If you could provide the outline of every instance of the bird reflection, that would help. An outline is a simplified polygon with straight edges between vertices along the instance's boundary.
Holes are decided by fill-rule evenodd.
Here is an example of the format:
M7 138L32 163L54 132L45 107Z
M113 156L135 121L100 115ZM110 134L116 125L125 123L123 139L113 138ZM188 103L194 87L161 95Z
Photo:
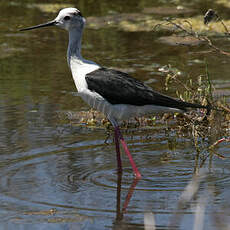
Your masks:
M115 229L114 227L115 230L118 225L120 226L122 220L125 213L126 213L127 209L127 208L132 197L133 193L135 190L136 186L140 179L136 178L134 178L132 183L130 186L124 202L122 206L121 203L121 197L122 179L122 173L118 173L117 182L117 196L116 213L116 217L114 225Z

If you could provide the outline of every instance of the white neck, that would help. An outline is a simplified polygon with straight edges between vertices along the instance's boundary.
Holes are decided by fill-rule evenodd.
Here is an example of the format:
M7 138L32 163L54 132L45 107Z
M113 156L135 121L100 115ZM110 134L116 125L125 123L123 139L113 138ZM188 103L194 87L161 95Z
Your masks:
M87 84L85 80L85 75L101 67L95 63L91 61L85 60L81 55L81 43L82 37L83 27L81 28L72 28L69 32L69 41L67 54L67 58L68 64L71 70L74 81L78 91L81 91L87 88Z
M69 31L69 42L68 46L67 55L68 64L70 67L70 60L73 59L74 59L79 62L83 60L82 56L81 55L81 47L82 33L82 29L77 29L74 28Z

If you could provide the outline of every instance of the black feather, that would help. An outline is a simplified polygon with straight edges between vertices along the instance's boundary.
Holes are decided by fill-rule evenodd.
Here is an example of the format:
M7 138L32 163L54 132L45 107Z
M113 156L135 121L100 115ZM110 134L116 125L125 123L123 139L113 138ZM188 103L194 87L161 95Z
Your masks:
M184 110L187 108L205 108L207 107L198 104L188 103L159 93L150 88L140 81L136 79L131 77L126 73L119 71L111 69L101 68L87 74L85 78L89 89L96 92L105 98L106 100L112 104L126 104L138 106L149 105L163 106L173 108Z

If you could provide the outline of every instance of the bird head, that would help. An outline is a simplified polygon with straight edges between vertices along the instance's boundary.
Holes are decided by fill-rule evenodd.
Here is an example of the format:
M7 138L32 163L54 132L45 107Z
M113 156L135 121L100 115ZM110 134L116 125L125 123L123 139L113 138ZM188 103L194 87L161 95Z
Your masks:
M64 29L68 30L68 31L75 28L76 29L82 29L85 23L85 20L81 13L78 9L74 8L65 8L60 11L57 17L53 20L46 23L41 24L34 26L22 29L19 30L21 31L30 30L39 28L44 27L53 26L57 26Z

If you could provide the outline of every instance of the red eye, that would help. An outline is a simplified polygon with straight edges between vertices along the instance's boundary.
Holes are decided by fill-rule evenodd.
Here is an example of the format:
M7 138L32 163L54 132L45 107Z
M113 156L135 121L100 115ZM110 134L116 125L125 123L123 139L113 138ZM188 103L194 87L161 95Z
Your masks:
M66 21L70 20L70 16L65 16L64 19Z

